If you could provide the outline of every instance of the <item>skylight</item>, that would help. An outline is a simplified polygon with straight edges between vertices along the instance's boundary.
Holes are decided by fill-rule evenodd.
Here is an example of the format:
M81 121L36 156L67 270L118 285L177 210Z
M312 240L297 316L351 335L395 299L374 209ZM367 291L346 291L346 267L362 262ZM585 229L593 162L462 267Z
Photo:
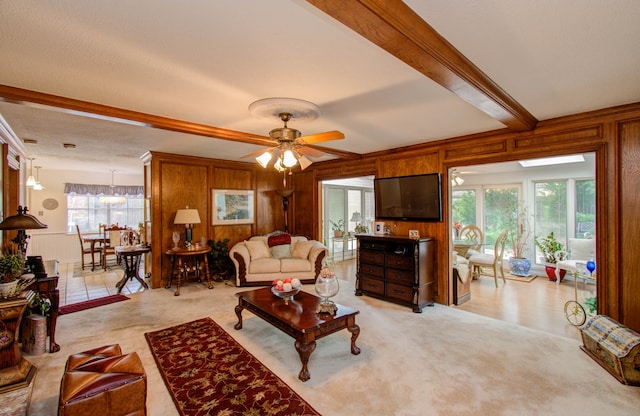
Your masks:
M563 164L584 162L585 160L582 155L571 155L569 156L552 157L546 158L533 159L518 161L522 167L531 167L553 165Z

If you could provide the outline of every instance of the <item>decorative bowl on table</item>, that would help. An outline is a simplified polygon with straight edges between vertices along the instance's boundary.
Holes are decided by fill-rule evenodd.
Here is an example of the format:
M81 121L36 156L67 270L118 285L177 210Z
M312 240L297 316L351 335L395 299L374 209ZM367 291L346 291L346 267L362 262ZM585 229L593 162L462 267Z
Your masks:
M284 279L280 279L274 280L271 289L272 293L278 297L284 300L284 304L288 304L289 300L292 300L296 294L300 291L301 287L301 283L299 279L293 278L286 278Z

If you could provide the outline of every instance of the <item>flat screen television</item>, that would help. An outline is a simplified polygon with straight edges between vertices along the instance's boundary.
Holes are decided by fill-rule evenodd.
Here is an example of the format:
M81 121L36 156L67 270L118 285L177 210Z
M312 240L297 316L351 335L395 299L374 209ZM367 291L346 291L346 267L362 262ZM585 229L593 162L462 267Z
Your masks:
M441 178L439 173L416 175L374 179L374 187L376 218L381 219L424 221L442 221L441 182Z

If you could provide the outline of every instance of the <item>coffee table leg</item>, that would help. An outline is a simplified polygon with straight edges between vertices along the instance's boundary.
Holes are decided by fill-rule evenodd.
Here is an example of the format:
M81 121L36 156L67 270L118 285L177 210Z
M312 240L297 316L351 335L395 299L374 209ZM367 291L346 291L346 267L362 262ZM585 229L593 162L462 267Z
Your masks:
M242 316L241 314L244 308L242 305L242 300L240 300L240 302L235 308L235 312L238 318L238 323L233 327L237 330L243 329L242 328L243 324L242 323Z
M351 340L351 352L353 355L357 355L361 352L360 348L356 346L356 341L360 333L360 329L358 325L357 326L354 321L354 323L348 326L347 329L352 335Z
M315 350L316 346L316 342L306 343L306 344L296 340L295 343L295 347L300 357L302 364L302 368L299 374L298 378L304 382L310 379L310 374L308 368L308 363L311 353Z

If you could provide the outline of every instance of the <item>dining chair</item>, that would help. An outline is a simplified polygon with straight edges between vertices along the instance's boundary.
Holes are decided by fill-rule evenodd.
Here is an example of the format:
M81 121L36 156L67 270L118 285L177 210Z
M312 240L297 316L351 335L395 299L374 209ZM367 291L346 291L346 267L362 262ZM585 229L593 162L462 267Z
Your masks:
M120 259L118 254L116 251L117 246L121 245L121 235L122 229L113 227L115 228L105 229L105 243L102 249L102 265L104 270L107 270L107 264L108 256L115 256L117 264L120 264Z
M84 256L87 254L91 255L92 251L89 243L85 242L78 225L76 225L76 228L79 239L81 250L81 266L83 271L85 267L85 260Z
M504 251L506 242L507 230L503 230L499 235L496 240L494 248L494 254L480 253L472 255L468 260L471 271L479 280L480 272L480 267L484 266L493 268L493 274L496 288L498 285L498 272L500 272L500 276L506 285L506 280L504 275L503 264Z
M482 249L483 241L483 232L477 225L470 224L463 227L460 232L460 240L466 240L476 242L477 244L470 246L465 255L468 258L475 254L480 254Z

